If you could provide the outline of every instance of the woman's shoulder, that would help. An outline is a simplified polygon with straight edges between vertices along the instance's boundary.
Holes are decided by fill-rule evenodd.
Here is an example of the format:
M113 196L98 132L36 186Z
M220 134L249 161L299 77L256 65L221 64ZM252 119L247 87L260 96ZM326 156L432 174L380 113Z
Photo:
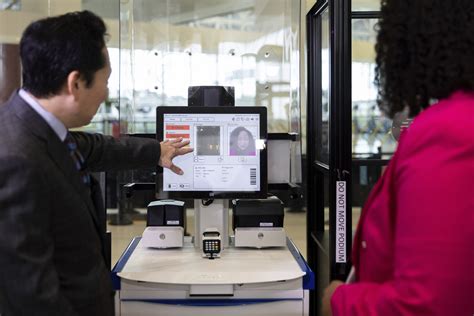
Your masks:
M474 110L474 92L467 92L459 90L450 95L449 97L440 100L429 107L421 113L416 119L417 121L422 122L433 120L437 120L441 122L446 121L451 118L457 118L461 120L468 119L465 114L471 113L472 114ZM473 120L471 116L469 119Z
M435 201L438 194L446 195L448 185L450 191L465 192L465 188L470 188L474 174L473 162L474 158L474 94L457 93L431 106L431 107L419 114L408 129L402 134L397 151L392 161L396 184L398 188L405 188L405 192L418 192L416 187L420 187L422 194L429 194Z
M474 92L469 93L461 91L457 91L447 98L439 101L428 108L418 115L406 132L401 142L400 147L404 147L407 149L419 149L428 146L436 145L441 146L446 143L448 148L454 145L465 145L469 143L474 144Z

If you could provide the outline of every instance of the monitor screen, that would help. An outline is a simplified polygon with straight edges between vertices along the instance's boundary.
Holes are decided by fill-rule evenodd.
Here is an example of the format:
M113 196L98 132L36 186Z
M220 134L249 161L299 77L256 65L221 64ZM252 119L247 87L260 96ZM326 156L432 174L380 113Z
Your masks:
M181 137L186 140L190 140L190 146L194 148L194 153L177 157L172 161L184 171L184 175L177 175L167 169L157 176L157 189L158 197L192 198L266 198L267 186L267 155L266 146L267 132L266 107L157 107L157 139L161 141Z

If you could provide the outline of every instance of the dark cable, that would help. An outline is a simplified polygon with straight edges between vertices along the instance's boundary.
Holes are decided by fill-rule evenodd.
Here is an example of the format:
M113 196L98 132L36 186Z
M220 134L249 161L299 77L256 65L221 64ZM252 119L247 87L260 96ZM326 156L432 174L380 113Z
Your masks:
M215 199L202 199L201 202L203 206L208 206L212 204L214 200Z

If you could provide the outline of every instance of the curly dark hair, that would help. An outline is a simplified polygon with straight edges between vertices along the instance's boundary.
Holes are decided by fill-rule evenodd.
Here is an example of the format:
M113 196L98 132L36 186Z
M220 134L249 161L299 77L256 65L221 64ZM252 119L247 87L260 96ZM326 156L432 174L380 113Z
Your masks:
M474 0L382 0L381 13L381 18L377 26L378 30L376 49L376 75L375 82L378 86L378 103L381 110L390 117L408 106L411 117L417 115L422 109L426 108L434 101L445 98L457 90L474 91Z

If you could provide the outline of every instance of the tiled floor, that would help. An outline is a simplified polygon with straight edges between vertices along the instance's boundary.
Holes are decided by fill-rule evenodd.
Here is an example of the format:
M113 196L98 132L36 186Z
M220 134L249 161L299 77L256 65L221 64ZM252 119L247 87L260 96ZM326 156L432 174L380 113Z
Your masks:
M130 242L133 237L141 235L145 227L145 220L135 220L133 224L131 225L120 226L108 225L108 230L112 232L112 265L113 267ZM306 212L286 212L285 214L284 225L287 235L292 239L304 257L306 256ZM193 235L194 225L193 210L187 210L187 230L189 234Z

